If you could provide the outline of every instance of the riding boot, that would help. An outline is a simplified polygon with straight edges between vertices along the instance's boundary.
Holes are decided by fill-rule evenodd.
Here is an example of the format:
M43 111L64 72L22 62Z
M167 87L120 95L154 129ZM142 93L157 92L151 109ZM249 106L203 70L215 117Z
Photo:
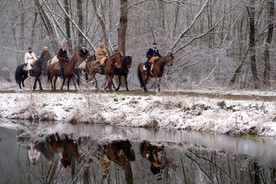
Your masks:
M146 67L145 74L146 75L150 74L149 73L148 67L147 69Z
M103 68L104 67L100 64L99 66L100 74L103 74L104 73Z
M144 65L146 69L145 71L145 75L148 75L149 73L149 61L147 61Z

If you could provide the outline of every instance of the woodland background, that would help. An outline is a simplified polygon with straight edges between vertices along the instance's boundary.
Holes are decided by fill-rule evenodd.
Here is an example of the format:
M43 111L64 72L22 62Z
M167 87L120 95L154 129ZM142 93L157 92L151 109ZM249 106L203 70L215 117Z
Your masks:
M130 86L139 87L136 71L138 63L146 61L146 52L153 42L157 42L162 55L172 52L175 56L174 65L166 68L165 74L162 80L163 89L182 89L220 87L259 89L276 89L275 38L275 4L274 0L165 0L40 0L11 0L7 1L1 0L0 5L1 14L0 19L0 69L9 70L13 77L16 65L23 63L24 55L30 45L38 57L44 46L48 46L52 56L56 54L62 43L67 43L69 55L78 50L84 43L92 55L99 44L97 43L102 40L110 51L114 44L118 44L121 50L127 55L133 56L133 62L129 77Z

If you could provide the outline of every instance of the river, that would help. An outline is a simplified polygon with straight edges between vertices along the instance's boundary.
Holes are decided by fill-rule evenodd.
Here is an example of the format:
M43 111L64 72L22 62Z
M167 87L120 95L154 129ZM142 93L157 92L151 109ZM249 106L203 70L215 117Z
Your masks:
M140 128L131 128L119 126L87 125L75 125L60 123L34 123L23 121L11 122L2 118L0 125L0 183L10 184L23 183L112 183L132 183L136 184L165 183L184 183L193 184L226 183L274 183L276 178L276 159L275 155L276 147L274 138L264 138L252 139L223 135L202 133L193 131L180 131L152 130ZM40 155L34 160L29 160L32 147L37 148ZM62 162L65 158L66 153L70 155L70 167L65 167ZM75 145L79 155L75 156L70 145ZM59 153L54 151L54 143L60 144ZM148 145L142 149L142 145Z

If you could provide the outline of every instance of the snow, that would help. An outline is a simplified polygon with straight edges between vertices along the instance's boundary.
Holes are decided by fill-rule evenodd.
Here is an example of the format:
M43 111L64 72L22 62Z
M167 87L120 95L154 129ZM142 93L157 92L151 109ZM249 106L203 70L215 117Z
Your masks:
M276 91L257 91L225 90L221 89L209 90L188 90L180 92L189 92L213 94L217 94L217 97L192 96L179 93L175 95L157 94L152 95L152 93L139 95L128 95L116 92L103 92L87 91L69 92L65 90L62 92L51 92L45 93L37 91L35 92L26 89L24 90L17 90L13 93L3 91L0 95L0 118L37 121L71 123L76 124L80 123L91 124L95 123L100 124L107 124L120 126L139 127L145 127L150 129L181 130L194 130L206 132L213 132L225 134L238 134L240 135L251 134L259 136L276 136L276 105L275 101L253 100L246 100L224 99L218 96L225 94L235 94L251 96L267 96L272 97L276 96Z

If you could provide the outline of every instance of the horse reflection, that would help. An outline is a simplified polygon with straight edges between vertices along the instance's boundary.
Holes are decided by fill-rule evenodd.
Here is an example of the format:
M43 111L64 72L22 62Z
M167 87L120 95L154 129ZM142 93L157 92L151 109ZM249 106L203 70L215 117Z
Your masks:
M33 165L37 162L40 154L41 152L43 156L44 155L49 164L52 164L54 160L54 155L57 154L61 156L60 162L64 167L65 168L69 170L71 165L72 158L76 159L78 164L82 162L83 158L80 154L78 150L78 146L71 138L70 140L66 134L65 134L61 136L57 133L55 134L51 134L50 136L46 137L46 141L38 141L34 143L30 143L28 152L29 154L29 158Z
M164 146L151 145L148 141L143 141L140 145L140 150L142 157L150 161L151 162L150 171L155 175L158 180L161 180L162 178L162 171L164 167L164 161L165 155Z
M103 177L107 177L108 176L112 161L119 167L119 169L123 170L127 162L136 160L135 159L135 154L133 150L131 148L131 144L129 140L121 140L117 141L113 141L107 144L102 145L98 144L96 150L93 155L99 159L101 168L103 173Z
M56 153L61 154L62 157L60 161L63 166L68 169L70 168L72 158L74 158L76 159L78 164L82 162L83 158L83 156L81 156L78 150L78 146L73 140L68 138L66 134L64 134L65 138L66 139L61 139L59 135L56 133L55 135L53 134L49 136L50 146L52 151Z

